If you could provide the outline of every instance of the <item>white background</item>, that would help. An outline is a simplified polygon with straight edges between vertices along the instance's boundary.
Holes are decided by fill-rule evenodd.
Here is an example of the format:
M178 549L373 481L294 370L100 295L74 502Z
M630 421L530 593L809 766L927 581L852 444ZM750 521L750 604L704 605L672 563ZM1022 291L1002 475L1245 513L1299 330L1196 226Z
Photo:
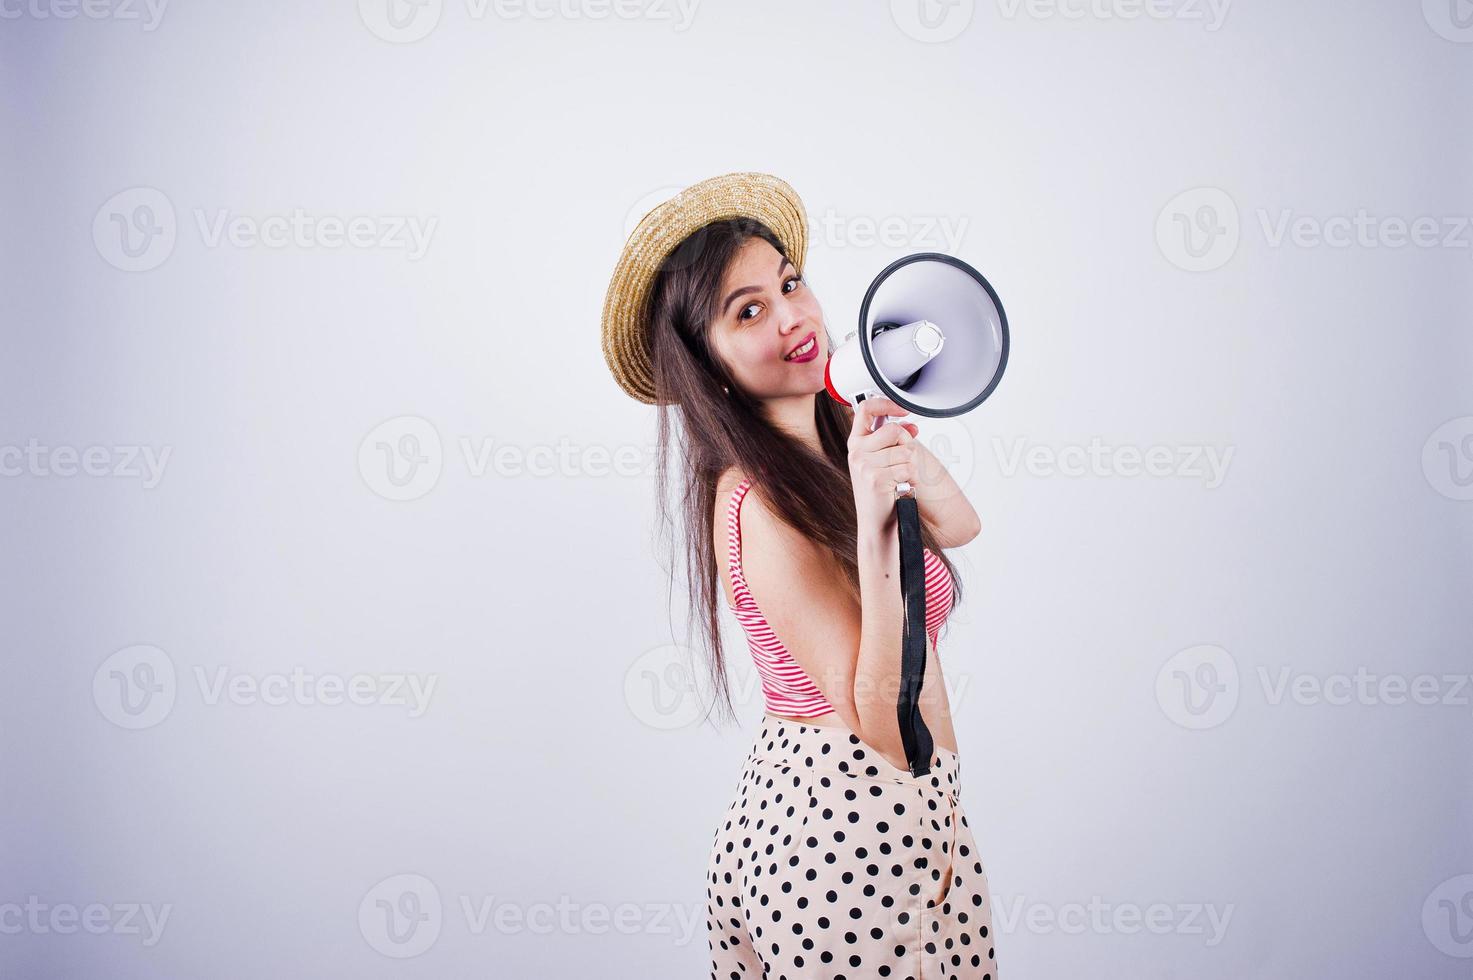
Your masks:
M0 974L18 977L705 977L704 864L762 706L749 668L737 671L741 727L702 726L682 653L686 605L655 536L651 455L655 415L614 386L596 342L603 294L627 230L674 189L730 170L770 171L796 187L814 224L808 271L836 340L850 330L869 279L901 254L948 250L985 272L1012 322L1012 358L996 395L960 422L928 422L984 521L980 537L954 553L967 593L939 647L955 702L966 806L993 889L1002 977L1469 977L1473 962L1473 715L1470 667L1473 444L1470 319L1473 33L1465 3L1064 3L767 2L487 5L454 0L92 7L10 0L0 27L0 323L0 624ZM364 674L375 703L326 703L276 682L296 671L343 685ZM434 685L417 714L392 686L409 674ZM424 460L403 487L390 480L385 451ZM299 208L311 231L264 243ZM1130 465L1129 449L1164 454L1156 476ZM418 252L393 230L400 218L429 231ZM1432 674L1436 704L1396 697ZM390 936L383 902L420 917ZM128 904L169 910L156 936ZM1417 218L1433 221L1435 243L1405 243ZM355 217L367 222L360 245L333 238ZM732 661L747 655L728 616ZM1195 456L1226 460L1217 480Z

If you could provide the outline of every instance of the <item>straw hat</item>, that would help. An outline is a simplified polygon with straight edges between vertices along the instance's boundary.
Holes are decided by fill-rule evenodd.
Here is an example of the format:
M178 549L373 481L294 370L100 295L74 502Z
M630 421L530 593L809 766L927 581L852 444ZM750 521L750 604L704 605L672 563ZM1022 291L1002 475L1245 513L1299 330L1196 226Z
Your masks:
M669 404L656 398L648 319L651 286L662 261L690 234L712 222L733 217L757 218L774 232L798 272L802 273L808 242L808 227L803 203L790 185L775 177L764 173L738 172L707 179L688 187L644 215L625 244L608 287L602 315L601 342L605 359L616 381L632 397L647 404Z

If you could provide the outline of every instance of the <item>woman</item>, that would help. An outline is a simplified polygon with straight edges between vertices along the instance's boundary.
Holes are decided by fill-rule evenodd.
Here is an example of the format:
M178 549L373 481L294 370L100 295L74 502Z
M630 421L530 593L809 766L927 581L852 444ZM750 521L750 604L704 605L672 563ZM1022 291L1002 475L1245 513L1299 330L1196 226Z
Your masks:
M987 879L962 808L956 742L935 641L961 590L942 549L968 543L980 530L977 515L954 480L918 440L915 424L895 420L871 432L875 417L908 414L889 399L869 399L854 412L825 393L825 365L832 346L818 300L802 277L808 233L802 203L789 185L768 175L740 172L700 182L646 214L627 242L604 302L603 350L617 382L638 401L680 409L659 417L659 499L666 500L675 423L679 428L688 568L719 703L732 712L717 614L717 589L744 630L763 688L767 709L731 802L715 834L707 869L712 978L997 977ZM903 621L895 498L899 482L910 481L921 513L926 575L927 662L919 709L936 742L929 773L914 777L907 765L896 709Z

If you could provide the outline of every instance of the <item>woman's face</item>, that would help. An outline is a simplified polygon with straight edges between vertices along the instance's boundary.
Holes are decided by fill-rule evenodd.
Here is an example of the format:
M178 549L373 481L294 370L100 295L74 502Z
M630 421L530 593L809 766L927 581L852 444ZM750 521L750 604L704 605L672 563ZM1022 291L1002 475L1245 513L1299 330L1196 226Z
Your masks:
M815 393L824 389L824 372L828 355L825 327L819 301L788 260L763 238L751 237L740 248L728 267L718 295L719 305L711 329L711 341L739 385L753 397L763 399ZM799 349L798 360L787 356Z

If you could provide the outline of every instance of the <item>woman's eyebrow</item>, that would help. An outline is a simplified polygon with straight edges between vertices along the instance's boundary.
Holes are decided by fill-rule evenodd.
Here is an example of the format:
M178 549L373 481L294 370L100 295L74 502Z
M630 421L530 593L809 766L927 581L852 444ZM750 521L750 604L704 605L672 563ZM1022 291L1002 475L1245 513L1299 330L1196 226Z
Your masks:
M730 293L723 302L721 309L721 316L725 316L732 302L739 297L759 290L760 286L751 285L739 288ZM780 256L780 263L776 272L781 275L784 268L791 264L786 256Z

